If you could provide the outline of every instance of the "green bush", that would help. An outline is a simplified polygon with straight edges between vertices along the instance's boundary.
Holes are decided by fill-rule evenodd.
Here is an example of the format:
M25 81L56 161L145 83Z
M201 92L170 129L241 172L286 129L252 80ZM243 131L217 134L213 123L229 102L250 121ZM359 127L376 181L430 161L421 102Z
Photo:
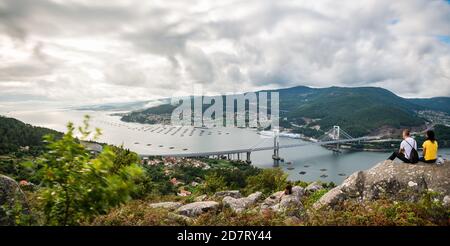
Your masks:
M203 185L201 189L203 193L213 193L219 191L228 189L227 188L226 183L224 177L220 176L218 173L214 172L209 174L208 173L205 177L205 180Z
M277 191L284 190L287 184L287 175L279 168L273 168L271 169L266 169L262 170L258 175L247 177L247 185L245 189L246 193L252 193L258 191L260 191L267 195Z
M43 214L46 225L76 225L88 220L99 214L106 213L110 208L129 200L131 195L135 188L135 180L142 175L142 169L135 163L123 163L116 159L116 153L109 147L105 147L103 151L95 158L80 144L74 136L74 124L68 123L67 132L61 139L56 140L51 136L46 136L48 151L38 158L36 163L39 168L39 175L42 187L38 191L39 208ZM89 125L89 117L85 117L84 126L78 129L84 139L90 136ZM100 134L98 129L94 138Z

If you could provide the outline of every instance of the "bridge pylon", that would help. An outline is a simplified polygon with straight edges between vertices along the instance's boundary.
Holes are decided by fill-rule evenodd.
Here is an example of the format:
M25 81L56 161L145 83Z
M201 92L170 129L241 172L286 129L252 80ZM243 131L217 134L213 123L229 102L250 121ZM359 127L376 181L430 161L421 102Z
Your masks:
M279 166L279 162L281 158L279 156L279 146L280 148L279 141L279 131L280 130L276 129L274 131L274 152L272 158L274 162L274 167L278 167Z
M337 141L341 140L340 139L340 126L336 125L334 126L333 127L333 140ZM338 142L336 144L336 148L335 150L336 152L340 152L340 143Z

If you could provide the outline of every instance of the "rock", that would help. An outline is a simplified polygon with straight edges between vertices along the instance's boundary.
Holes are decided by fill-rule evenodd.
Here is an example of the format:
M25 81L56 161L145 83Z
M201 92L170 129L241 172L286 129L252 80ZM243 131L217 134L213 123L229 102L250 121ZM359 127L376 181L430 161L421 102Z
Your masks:
M195 198L194 199L195 202L205 201L207 199L207 195L205 194L203 195L201 195Z
M305 192L305 189L302 187L298 186L294 186L293 188L292 186L292 193L300 198L303 196L304 196Z
M275 193L274 193L270 196L265 199L261 205L261 209L269 209L277 204L281 201L281 197L283 196L284 192L285 191L280 191Z
M284 191L280 191L273 194L264 200L264 202L259 206L263 210L271 210L277 212L283 212L290 216L296 215L303 210L303 206L301 202L301 198L305 192L303 188L298 186L292 187L292 194L288 195L284 194Z
M341 203L345 198L345 194L342 191L342 190L337 187L334 188L322 196L317 202L313 204L313 208L316 209L318 209L324 206L334 207Z
M241 198L242 196L239 190L231 190L227 191L220 191L215 193L214 196L218 198L221 198L229 196L229 197L236 198Z
M219 206L219 203L214 201L203 201L201 202L196 202L184 205L178 208L176 211L179 214L190 217L195 217L207 212L217 210Z
M182 206L183 204L179 202L160 202L158 203L153 203L149 205L150 207L155 208L161 208L169 210L174 210Z
M234 198L230 196L228 196L224 197L222 201L224 205L230 207L233 211L237 212L241 212L256 204L261 198L262 197L262 193L260 192L256 192L251 194L247 197L241 198Z
M409 201L414 202L418 200L421 192L431 190L441 193L443 196L450 195L450 162L446 162L442 165L433 165L421 163L415 164L398 163L388 160L378 164L370 169L353 173L340 185L331 190L327 193L312 206L315 208L319 208L323 206L335 207L343 201L348 199L352 199L358 201L373 200L383 198L399 201Z
M272 209L277 212L285 212L287 215L292 216L296 215L299 212L303 210L303 206L299 198L294 195L284 195L281 199L280 204Z
M316 182L314 182L310 184L305 188L305 191L308 193L313 193L318 190L323 189L323 187L320 183Z
M168 218L173 220L181 222L187 224L192 222L192 218L182 215L174 213L168 213Z
M18 183L14 180L6 176L0 174L0 225L15 225L15 220L14 215L12 216L8 216L6 213L10 212L28 214L30 213L28 205L24 194L20 188ZM21 211L17 211L18 208Z
M450 208L450 196L448 195L446 195L443 199L443 206L447 208Z

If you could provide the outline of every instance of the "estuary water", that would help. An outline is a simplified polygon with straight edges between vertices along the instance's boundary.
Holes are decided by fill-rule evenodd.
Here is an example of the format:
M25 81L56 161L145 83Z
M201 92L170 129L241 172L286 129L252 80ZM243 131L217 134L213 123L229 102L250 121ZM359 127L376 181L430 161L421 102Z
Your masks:
M117 145L122 145L140 154L155 154L203 152L257 147L273 145L273 139L259 135L256 130L235 128L219 128L205 129L189 127L179 127L121 122L119 116L112 116L113 112L93 111L81 111L62 109L38 109L30 110L0 111L1 115L12 117L33 125L46 127L65 132L67 122L70 121L77 125L81 125L84 114L91 115L91 126L101 128L103 135L96 141ZM293 180L333 182L339 184L349 175L358 170L365 170L386 159L390 153L370 152L345 152L338 154L317 145L308 145L300 147L280 149L280 155L285 161L280 163L280 167L289 175L289 179ZM273 151L256 151L251 154L252 165L264 168L269 168L273 166L273 162L271 158ZM280 145L287 144L303 142L303 140L280 137ZM450 149L441 149L439 154L446 158L450 158Z

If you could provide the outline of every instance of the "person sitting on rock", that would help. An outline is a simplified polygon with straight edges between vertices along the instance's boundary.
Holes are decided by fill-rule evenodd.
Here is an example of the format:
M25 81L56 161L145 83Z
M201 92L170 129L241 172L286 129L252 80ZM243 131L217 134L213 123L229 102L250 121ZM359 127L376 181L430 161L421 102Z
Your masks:
M391 160L395 160L393 159L397 158L401 160L405 163L411 163L410 158L410 154L413 149L417 151L417 142L411 137L410 136L410 130L408 129L404 129L402 133L403 141L401 142L399 150L394 152L388 159Z
M427 163L435 163L437 159L438 145L437 140L436 140L434 131L430 130L429 129L426 133L426 139L422 145L423 149L423 157L420 158L420 161Z

